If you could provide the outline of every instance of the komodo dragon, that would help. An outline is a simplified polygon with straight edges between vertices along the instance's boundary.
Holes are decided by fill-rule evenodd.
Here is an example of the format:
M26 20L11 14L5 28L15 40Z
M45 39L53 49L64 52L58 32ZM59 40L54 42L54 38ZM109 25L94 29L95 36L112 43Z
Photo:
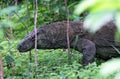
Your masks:
M82 58L83 66L86 66L87 64L92 62L95 56L95 55L100 57L104 59L107 59L112 57L116 57L120 56L113 47L115 47L119 50L120 49L119 42L115 42L114 40L116 28L114 23L112 22L109 23L105 25L98 31L94 34L91 34L90 32L83 29L83 22L76 22L70 21L69 33L70 43L70 47L75 49L83 54L83 60ZM66 49L67 47L67 39L66 35L67 31L67 22L65 21L61 21L63 22L55 22L47 25L41 26L41 27L37 29L37 49L55 49L62 48ZM35 43L35 34L33 30L32 32L28 34L25 38L18 46L18 50L21 52L26 52L31 50L34 49ZM77 35L78 37L77 42L76 39Z

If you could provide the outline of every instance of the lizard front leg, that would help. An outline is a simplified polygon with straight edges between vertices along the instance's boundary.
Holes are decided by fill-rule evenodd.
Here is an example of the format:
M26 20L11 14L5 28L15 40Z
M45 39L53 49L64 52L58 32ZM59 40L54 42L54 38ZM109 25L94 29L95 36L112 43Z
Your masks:
M96 48L94 43L91 41L87 39L82 39L78 40L78 44L77 47L79 52L80 50L83 54L83 59L82 60L83 66L85 66L92 62L93 62L96 52Z

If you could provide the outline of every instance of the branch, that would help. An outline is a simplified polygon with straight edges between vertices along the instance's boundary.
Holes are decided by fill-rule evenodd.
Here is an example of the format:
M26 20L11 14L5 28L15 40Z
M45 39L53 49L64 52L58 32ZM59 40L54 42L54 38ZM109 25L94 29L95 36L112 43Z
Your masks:
M38 6L37 2L39 1L36 0L35 4L35 8L34 19L34 26L35 38L35 54L34 52L35 60L35 78L37 78L37 30L36 26L37 22L37 18Z
M27 18L27 22L26 27L27 35L29 33L28 28L30 24L30 20L29 11L28 4L29 6L28 1L29 0L26 0L26 4L27 8L26 11L27 15L26 13ZM29 56L30 64L32 61L31 50L30 52L29 50ZM30 70L30 69L29 68L29 70Z
M14 40L13 31L12 27L10 27L10 37L13 41ZM8 21L10 21L10 17L11 18L9 13L8 16ZM9 8L9 3L7 5Z
M67 4L67 0L65 0L66 13L67 19L67 39L68 51L68 53L69 57L71 53L70 52L70 47L69 34L69 12Z
M26 0L27 9L26 10L27 16L26 14L27 18L27 22L26 26L27 34L29 33L28 28L30 19L28 6L28 0Z
M18 4L18 0L13 0L15 1L15 5L17 5Z

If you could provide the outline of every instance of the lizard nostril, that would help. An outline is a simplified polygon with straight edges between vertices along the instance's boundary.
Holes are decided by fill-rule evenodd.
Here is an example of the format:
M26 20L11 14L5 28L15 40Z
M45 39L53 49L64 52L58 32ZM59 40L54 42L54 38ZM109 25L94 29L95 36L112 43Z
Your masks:
M21 43L19 46L18 44L18 49L22 48L22 47Z

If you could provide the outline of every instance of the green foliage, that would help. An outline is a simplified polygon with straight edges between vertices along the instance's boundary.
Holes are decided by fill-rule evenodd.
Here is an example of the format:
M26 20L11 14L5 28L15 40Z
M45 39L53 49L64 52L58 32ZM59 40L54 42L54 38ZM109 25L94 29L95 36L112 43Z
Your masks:
M66 79L99 79L113 79L115 75L113 74L109 76L105 77L99 75L100 64L99 66L90 64L87 67L83 68L81 62L82 56L83 55L78 52L74 50L72 50L71 61L73 63L69 64L68 63L68 55L65 50L59 49L55 50L51 49L52 50L38 50L38 63L37 78L40 79L61 79L59 78ZM12 76L12 71L11 69L12 67L9 68L7 64L9 63L5 60L6 56L10 56L9 55L10 52L8 51L9 49L8 41L4 41L0 43L0 46L2 46L2 49L0 51L3 59L4 73L5 78L8 78L13 79L11 78L19 79L23 78L24 79L33 79L34 77L35 72L34 71L34 51L32 51L32 60L31 64L29 61L29 57L28 52L24 53L19 53L16 48L19 41L14 41L14 43L13 44L11 40L10 42L12 43L12 58L15 60L11 62L15 63L14 64L14 76ZM100 60L96 59L96 63L97 62ZM11 60L11 57L10 58Z
M6 56L5 59L8 64L14 62L14 59L10 56Z
M87 17L85 19L84 23L84 27L85 29L89 29L91 32L95 32L101 28L104 24L106 24L112 20L115 20L115 23L117 26L119 32L119 27L120 29L119 24L120 15L119 11L120 13L119 9L120 11L120 7L119 3L120 4L119 0L92 0L94 1L89 0L85 0L81 2L81 4L80 2L76 8L74 13L79 15L80 14L85 11L89 11L89 13Z
M6 14L10 14L15 11L16 11L18 7L16 6L10 6L1 10L0 11L0 16L2 16Z
M78 4L78 7L77 5L76 9L74 13L79 15L80 14L83 12L87 10L88 12L89 10L89 13L85 19L84 23L84 27L85 29L89 29L90 31L94 33L95 32L101 28L104 24L106 24L111 21L114 21L115 25L116 23L117 29L116 36L117 40L115 41L120 41L120 7L119 3L120 4L119 0L91 0L93 1L89 0L85 0ZM120 77L120 71L119 73L120 69L120 59L114 59L112 60L111 60L103 64L101 68L100 73L105 76L108 76L109 75L117 72L117 74L115 74L115 78L113 79L119 79ZM118 51L119 54L119 50L114 47L114 49Z
M10 15L19 8L17 7L19 6L10 6L6 8L0 10L0 18L1 16L0 21L1 19L0 24L0 35L1 35L0 39L3 39L3 27L12 27L13 26L13 22L8 20L7 18L9 18L5 15Z
M114 59L110 60L107 62L102 64L100 71L101 75L106 76L110 75L114 73L118 73L116 74L114 79L119 79L120 77L120 59L118 58L119 59Z
M12 27L13 25L14 24L10 21L8 21L4 20L0 22L0 28L3 27Z
M34 59L34 51L32 51L32 62L30 62L29 55L26 51L26 53L19 53L18 49L17 51L17 46L21 39L25 37L27 33L26 32L26 27L25 27L28 23L28 29L30 32L33 28L34 24L34 4L33 6L34 0L27 0L31 2L28 3L28 15L26 9L27 9L26 0L21 0L23 1L17 0L19 1L18 4L20 6L10 6L8 7L7 5L10 1L11 3L15 0L9 0L9 2L5 0L2 1L4 2L3 4L1 0L0 3L1 5L2 3L2 7L0 6L1 9L0 12L0 56L2 56L3 65L4 69L4 75L5 79L34 79L35 72ZM68 55L65 50L64 52L62 49L52 50L38 50L38 64L37 75L37 79L99 79L113 79L115 75L113 74L105 78L99 75L99 73L100 65L93 65L91 64L84 68L83 68L81 63L82 55L78 52L74 50L72 50L71 62L73 63L69 64L68 61ZM38 18L37 27L39 27L45 24L57 21L61 21L66 20L66 14L64 0L38 0ZM75 20L79 21L80 18L83 18L73 14L74 7L78 2L80 0L70 0L68 3L68 7L70 11L70 17L69 15L70 20ZM3 31L9 30L9 27L13 27L13 31L14 41L9 39L8 37L5 37ZM90 2L94 2L91 4L85 4L87 9L88 7L89 6L93 5L95 0L91 1L89 0ZM98 59L96 59L96 62L100 62L98 63L101 64L101 61ZM98 16L98 18L102 16L103 14ZM8 35L9 34L11 33L7 31ZM10 40L8 40L6 42L6 38ZM119 72L116 77L119 76ZM116 22L118 23L119 21L117 20ZM77 38L76 36L76 40L77 42ZM90 17L93 16L92 14ZM83 10L82 7L81 10ZM119 15L120 14L116 15L119 16ZM84 0L86 1L88 0ZM8 19L9 17L9 21Z

